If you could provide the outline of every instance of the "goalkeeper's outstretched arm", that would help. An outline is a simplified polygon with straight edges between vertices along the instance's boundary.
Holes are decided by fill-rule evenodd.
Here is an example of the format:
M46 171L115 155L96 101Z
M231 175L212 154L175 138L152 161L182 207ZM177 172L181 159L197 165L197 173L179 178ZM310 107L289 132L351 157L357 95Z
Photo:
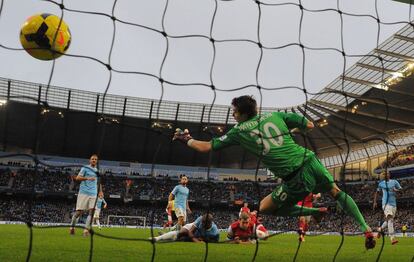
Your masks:
M211 142L209 141L203 141L197 140L192 138L187 128L184 131L180 129L176 129L176 131L174 134L173 140L177 140L186 144L191 148L199 152L206 153L212 150Z

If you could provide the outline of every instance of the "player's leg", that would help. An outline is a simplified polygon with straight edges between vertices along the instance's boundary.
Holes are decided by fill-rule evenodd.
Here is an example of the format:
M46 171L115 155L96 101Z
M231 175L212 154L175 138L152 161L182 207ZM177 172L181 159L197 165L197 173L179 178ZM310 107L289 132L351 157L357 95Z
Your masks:
M171 212L169 213L168 214L168 219L167 224L170 230L171 230L172 223L173 221L172 220L172 216Z
M269 233L265 227L261 224L259 224L258 226L257 224L256 234L258 239L262 240L266 240L268 238L269 234Z
M94 214L96 202L96 196L88 196L88 201L87 199L88 205L88 209L89 211L88 216L85 223L85 228L83 234L84 236L88 236L90 231L91 227L92 218Z
M308 229L308 225L310 221L311 216L303 216L299 217L299 227L298 231L299 235L299 241L303 242L304 240L305 242L305 236Z
M259 211L263 213L272 214L279 216L289 216L296 217L298 216L319 215L327 210L324 209L316 208L309 208L301 206L296 205L297 202L305 197L309 193L304 190L294 191L289 188L286 184L281 184L270 194L260 201L260 206Z
M336 201L342 209L356 221L359 225L362 232L371 232L372 230L367 224L358 207L352 197L350 196L346 193L340 190L336 184L333 184L331 189L330 192L331 195Z
M101 225L99 220L100 216L100 209L96 208L93 216L93 219L92 226L95 222L100 230L101 229Z
M338 186L335 184L332 176L329 172L320 162L315 156L314 158L309 161L308 166L304 172L305 177L313 176L316 180L315 188L315 192L329 192L330 194L344 211L346 213L352 217L360 226L361 232L371 232L371 228L367 225L358 207L352 197L346 193L340 190Z
M185 218L186 220L185 211L181 208L176 208L175 211L175 213L177 217L178 221L176 225L176 229L179 231L185 224Z
M161 235L157 237L154 237L154 241L159 241L163 240L165 241L167 240L174 241L178 239L183 237L188 236L188 230L190 230L193 225L193 223L192 223L184 225L179 231L171 231Z
M81 210L76 210L73 215L71 220L70 233L72 235L76 234L75 233L75 227L78 221L80 216L82 215L83 211Z
M395 237L394 224L394 218L396 211L396 207L390 206L391 205L386 205L384 208L384 213L386 217L388 229L388 233L391 241L392 246L393 245L398 243L398 241Z
M155 242L156 241L167 240L175 241L177 238L177 236L179 232L177 231L170 231L168 232L163 234L159 236L153 238Z
M374 236L371 229L367 224L358 207L352 197L346 193L340 190L338 186L335 184L332 176L329 172L316 157L313 157L308 163L305 169L304 174L305 178L309 178L311 177L315 178L315 182L314 192L329 192L331 196L335 199L337 203L342 209L347 214L353 218L359 225L362 232L364 232L366 238L365 245L367 249L371 249L375 247L376 243Z
M87 196L83 194L78 194L76 205L76 210L72 217L71 221L70 234L72 234L72 236L75 232L75 227L78 220L81 215L82 215L83 211L88 209L87 202Z

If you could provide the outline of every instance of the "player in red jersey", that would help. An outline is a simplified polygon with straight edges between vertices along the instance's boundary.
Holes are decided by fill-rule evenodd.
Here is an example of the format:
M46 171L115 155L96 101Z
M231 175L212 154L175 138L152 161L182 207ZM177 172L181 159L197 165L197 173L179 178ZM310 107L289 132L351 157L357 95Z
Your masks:
M164 229L168 227L170 231L172 229L173 223L172 216L174 208L174 201L172 200L173 201L168 201L168 204L165 211L166 211L168 220L167 221L164 225L163 228Z
M305 235L308 229L309 224L311 219L311 216L300 216L299 219L299 227L298 231L299 235L299 241L301 242L305 241ZM297 205L298 206L302 207L311 208L313 207L313 201L321 197L321 193L316 194L310 193L310 194L306 196L303 200L298 202Z
M251 221L250 215L246 213L242 213L240 216L239 220L233 223L229 226L228 231L227 239L229 243L245 244L254 243L255 243L254 234L255 226Z
M257 238L262 240L266 240L269 235L269 233L262 223L261 218L259 217L257 217L257 211L255 210L250 213L251 224L252 222L256 227L256 232Z
M243 212L249 214L250 214L250 210L248 206L248 203L246 202L244 202L243 206L240 210L239 214L239 218Z

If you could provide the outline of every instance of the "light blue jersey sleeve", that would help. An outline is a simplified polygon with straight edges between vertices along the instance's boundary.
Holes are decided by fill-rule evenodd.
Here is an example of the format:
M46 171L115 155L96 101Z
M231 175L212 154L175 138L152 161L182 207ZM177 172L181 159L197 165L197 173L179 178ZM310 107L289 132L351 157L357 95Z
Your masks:
M194 225L197 229L202 229L202 216L199 217L195 220Z
M175 196L176 196L178 190L178 186L179 185L175 186L171 193Z
M208 235L209 239L215 241L219 241L219 231L216 224L214 223L213 222L212 228L208 231Z
M85 177L85 169L86 168L82 167L79 172L78 175L82 177Z
M400 184L397 180L393 180L395 181L395 187L400 190L402 189L401 185Z

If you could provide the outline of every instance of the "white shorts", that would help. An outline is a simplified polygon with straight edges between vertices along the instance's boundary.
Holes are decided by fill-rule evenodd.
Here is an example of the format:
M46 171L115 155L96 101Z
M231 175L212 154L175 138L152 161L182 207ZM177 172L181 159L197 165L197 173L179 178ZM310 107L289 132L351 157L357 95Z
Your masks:
M187 217L186 216L186 210L185 210L181 208L175 208L175 211L174 211L177 217L177 218L182 217L184 217L184 222L185 222Z
M190 231L194 224L194 222L192 223L186 224L182 227L188 230L189 231Z
M94 208L96 203L96 196L91 196L84 194L80 194L82 193L78 194L76 206L76 210L89 210Z
M383 206L383 208L385 217L390 216L395 217L395 216L397 209L395 206L387 205Z
M98 218L99 220L100 216L101 209L97 208L96 207L94 214L93 218L94 216L94 218Z

